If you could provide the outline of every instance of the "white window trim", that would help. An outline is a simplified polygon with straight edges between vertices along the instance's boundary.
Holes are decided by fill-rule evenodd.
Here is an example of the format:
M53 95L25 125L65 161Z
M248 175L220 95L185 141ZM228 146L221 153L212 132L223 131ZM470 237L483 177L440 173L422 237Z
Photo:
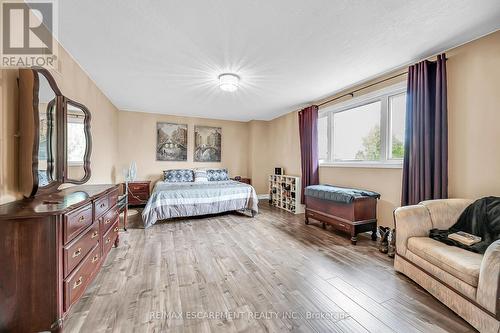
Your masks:
M388 101L389 97L406 92L406 82L402 82L351 99L347 101L338 103L320 110L318 117L321 118L327 117L328 127L328 143L327 147L328 153L327 160L319 163L320 167L377 168L402 168L404 161L397 159L390 159L387 149L391 139L390 136L389 112ZM380 131L382 132L381 139L381 155L383 159L380 161L333 161L332 151L333 143L333 114L372 103L378 101L382 102L381 111Z

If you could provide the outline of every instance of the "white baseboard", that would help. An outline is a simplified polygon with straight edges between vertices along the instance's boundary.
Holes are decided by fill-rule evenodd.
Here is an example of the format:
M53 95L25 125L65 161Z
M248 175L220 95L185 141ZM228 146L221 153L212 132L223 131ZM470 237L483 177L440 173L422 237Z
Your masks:
M269 200L269 194L258 194L257 196L259 200Z

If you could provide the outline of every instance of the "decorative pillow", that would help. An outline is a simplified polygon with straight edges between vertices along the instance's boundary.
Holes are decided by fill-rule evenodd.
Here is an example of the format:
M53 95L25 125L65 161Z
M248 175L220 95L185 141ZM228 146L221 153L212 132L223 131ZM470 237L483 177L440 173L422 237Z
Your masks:
M194 182L207 182L208 180L207 174L207 170L203 169L195 169L194 172Z
M189 169L173 169L171 170L167 170L163 171L164 177L164 181L167 182L192 182L194 181L194 177L193 170Z
M206 169L208 181L222 181L229 180L228 172L227 169Z

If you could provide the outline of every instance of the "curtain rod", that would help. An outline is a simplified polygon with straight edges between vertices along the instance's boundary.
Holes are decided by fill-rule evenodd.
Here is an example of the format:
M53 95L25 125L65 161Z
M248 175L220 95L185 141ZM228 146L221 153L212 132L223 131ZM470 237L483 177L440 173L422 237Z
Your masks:
M319 107L345 97L349 96L354 97L354 93L361 91L389 80L408 74L408 71L405 71L405 72L397 74L379 81L373 83L362 87L337 97L333 98L330 99L316 105Z
M408 74L408 70L404 72L400 73L384 79L362 87L337 97L329 99L321 103L317 104L318 108L324 105L345 97L349 96L354 97L354 93L364 90L371 87L390 80L404 75ZM427 58L425 60L435 57L441 54L446 54L443 52L438 54L437 54ZM444 61L448 60L447 56Z

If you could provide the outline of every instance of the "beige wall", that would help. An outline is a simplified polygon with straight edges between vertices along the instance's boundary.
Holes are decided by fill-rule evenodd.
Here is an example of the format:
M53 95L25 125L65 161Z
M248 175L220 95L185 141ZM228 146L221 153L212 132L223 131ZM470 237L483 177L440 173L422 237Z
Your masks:
M447 51L449 130L449 187L450 197L476 198L487 195L500 195L500 132L498 128L500 121L500 31L454 49ZM346 186L359 187L379 192L382 196L378 206L378 218L381 225L393 225L392 211L400 205L402 173L401 169L328 167L320 167L320 182ZM300 174L300 157L297 113L296 111L270 121L268 125L270 143L266 144L269 148L267 163L256 161L251 162L262 168L253 172L254 182L260 185L274 166L284 166L287 174ZM339 96L406 70L404 68L337 94L328 98ZM356 96L405 80L404 75L360 92ZM263 185L256 188L259 194L266 189ZM348 97L335 102L345 101Z
M211 167L226 167L231 175L248 176L249 146L249 130L248 123L242 122L164 115L138 112L120 111L118 118L119 130L118 134L119 150L117 163L118 179L123 180L122 170L128 167L133 160L137 165L137 179L145 179L155 181L161 178L162 170L180 168ZM178 162L156 161L156 122L169 122L183 124L188 124L188 162ZM207 163L193 162L194 140L194 125L200 125L222 127L222 154L220 163Z
M5 70L0 70L0 204L19 199L20 195L18 191L17 152L17 144L18 140L16 136L18 125L18 92L16 78L17 80L18 70Z
M453 197L460 197L475 198L488 195L500 196L500 31L447 52L448 88L449 132L449 194Z
M118 131L118 110L102 92L73 58L61 48L59 56L61 60L60 73L54 73L54 76L63 94L67 97L83 104L91 111L91 123L92 145L91 162L92 176L88 183L114 183L116 175L115 164L117 159L118 153L117 135Z
M117 158L118 147L117 143L118 111L70 55L61 47L59 51L59 72L51 71L63 94L68 97L87 106L92 114L91 129L93 144L91 158L92 176L89 183L113 183L115 179L115 162ZM17 146L18 140L15 136L18 130L17 111L18 113L17 103L18 93L17 84L18 70L4 70L0 71L0 176L0 204L19 199L21 195L18 190L18 178Z
M272 170L269 170L269 161L271 157L271 149L266 148L270 142L269 133L270 135L269 126L270 122L266 121L251 121L248 123L249 129L249 159L248 168L249 176L252 180L252 184L258 194L266 194L268 191L268 185L266 175L271 174Z

